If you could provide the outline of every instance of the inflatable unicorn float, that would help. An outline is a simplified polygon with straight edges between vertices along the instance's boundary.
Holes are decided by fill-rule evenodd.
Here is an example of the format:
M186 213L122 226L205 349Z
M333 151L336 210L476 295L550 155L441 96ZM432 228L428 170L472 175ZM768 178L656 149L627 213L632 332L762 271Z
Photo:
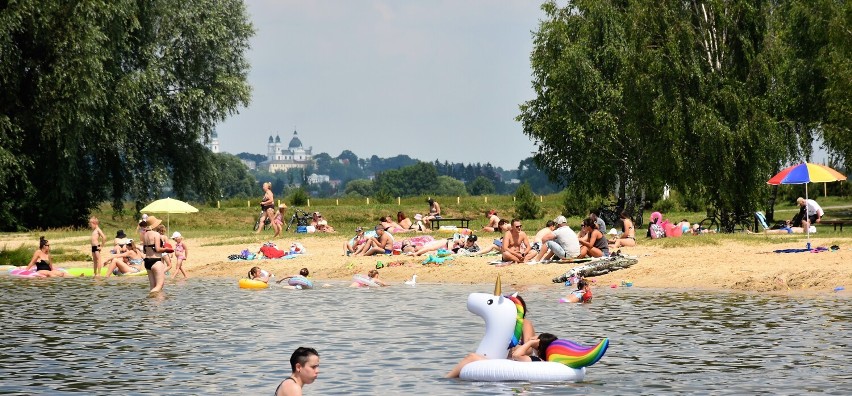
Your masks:
M508 349L518 344L522 337L522 333L524 311L522 305L515 295L502 296L500 278L498 274L493 295L486 293L473 293L468 296L467 305L469 311L483 318L485 322L486 332L475 352L488 359L470 362L462 368L459 377L464 380L483 381L518 381L541 382L580 381L584 378L586 366L594 365L604 354L609 344L609 339L604 339L594 346L586 347L565 339L556 339L548 348L542 362L524 362L507 359Z

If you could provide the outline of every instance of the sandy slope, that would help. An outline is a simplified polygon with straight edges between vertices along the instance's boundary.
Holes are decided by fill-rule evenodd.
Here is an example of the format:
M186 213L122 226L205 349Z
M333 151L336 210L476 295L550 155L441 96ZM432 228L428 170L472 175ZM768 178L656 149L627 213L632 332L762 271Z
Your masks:
M632 267L599 277L596 281L598 286L618 284L623 280L631 280L635 287L670 288L725 289L762 292L788 292L792 291L831 292L837 286L852 287L852 238L834 238L823 235L812 239L813 246L839 245L841 249L837 252L778 254L772 250L803 247L803 242L797 240L787 243L751 242L747 244L723 240L717 245L691 247L667 248L641 241L638 247L623 249L624 253L639 257L639 263ZM314 280L350 280L354 273L365 273L378 262L403 262L401 266L381 269L381 278L392 283L401 282L416 273L421 283L492 283L499 272L504 283L521 289L551 286L554 278L574 266L565 264L513 265L499 268L486 264L495 257L459 257L441 266L422 266L423 257L390 256L374 257L347 257L341 255L345 234L337 238L304 238L300 240L309 253L290 260L259 260L230 262L227 255L238 253L243 249L258 250L261 243L219 245L227 240L187 239L191 249L187 268L191 277L216 277L241 278L255 264L280 276L298 273L299 268L308 267ZM5 234L0 241L0 245L14 246L23 243L36 243L14 234ZM67 238L51 241L69 247L79 246L81 252L86 250L86 240ZM61 264L67 267L89 265L83 262ZM279 246L289 246L292 241L278 240Z

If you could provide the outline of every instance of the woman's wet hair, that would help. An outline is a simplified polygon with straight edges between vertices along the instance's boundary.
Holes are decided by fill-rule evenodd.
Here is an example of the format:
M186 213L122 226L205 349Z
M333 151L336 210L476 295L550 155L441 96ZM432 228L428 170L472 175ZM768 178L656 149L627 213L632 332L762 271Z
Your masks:
M539 345L536 350L538 357L542 359L543 361L546 360L546 351L550 344L558 338L554 335L549 333L542 333L538 335L539 341Z
M378 270L374 269L373 269L368 272L368 277L372 278L376 278L374 277L378 276Z
M248 277L249 279L253 279L259 275L260 269L259 267L255 266L250 269L248 273Z
M587 281L583 279L582 279L577 282L577 289L580 290L584 289L587 285Z
M302 268L299 273L302 276L307 277L309 274L309 270L306 268Z
M300 347L295 350L291 356L290 361L292 372L296 373L296 365L298 364L304 367L308 360L311 355L319 357L318 353L315 349L307 347Z
M39 245L39 249L42 249L45 245L49 245L49 241L45 239L45 237L44 236L40 236Z
M399 222L407 218L405 214L402 211L398 211L397 214L397 222Z
M626 211L622 211L619 216L622 219L628 219L629 217Z

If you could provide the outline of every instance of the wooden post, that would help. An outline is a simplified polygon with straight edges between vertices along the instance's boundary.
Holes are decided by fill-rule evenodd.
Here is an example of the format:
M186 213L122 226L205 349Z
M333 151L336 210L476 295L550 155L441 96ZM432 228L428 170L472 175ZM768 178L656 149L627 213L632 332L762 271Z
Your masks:
M398 205L401 205L401 197L397 197L398 203Z
M488 202L488 197L486 196L484 198L485 200L486 205Z
M540 202L543 202L543 195L540 195Z
M513 197L513 202L517 201L516 200L516 198L514 195Z
M217 209L220 209L220 201L217 200Z
M460 204L460 197L457 196L457 205Z
M369 197L367 197L367 205L369 205L370 201Z
M251 207L250 201L247 201L247 207L251 208L249 207Z
M308 207L312 206L310 204L310 199L307 199L307 207Z
M339 206L339 199L336 199L336 206Z

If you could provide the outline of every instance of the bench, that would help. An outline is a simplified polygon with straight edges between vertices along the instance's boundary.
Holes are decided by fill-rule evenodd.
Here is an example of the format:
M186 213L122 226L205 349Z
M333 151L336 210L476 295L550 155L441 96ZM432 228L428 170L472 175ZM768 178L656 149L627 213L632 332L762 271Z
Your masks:
M852 225L852 220L822 220L817 224L826 225L833 225L834 227L834 231L837 231L837 226L839 225L840 226L840 230L842 233L843 229L843 225Z
M463 218L437 218L432 220L431 221L431 229L436 230L440 229L441 222L457 222L460 228L469 228L469 223L471 219Z

